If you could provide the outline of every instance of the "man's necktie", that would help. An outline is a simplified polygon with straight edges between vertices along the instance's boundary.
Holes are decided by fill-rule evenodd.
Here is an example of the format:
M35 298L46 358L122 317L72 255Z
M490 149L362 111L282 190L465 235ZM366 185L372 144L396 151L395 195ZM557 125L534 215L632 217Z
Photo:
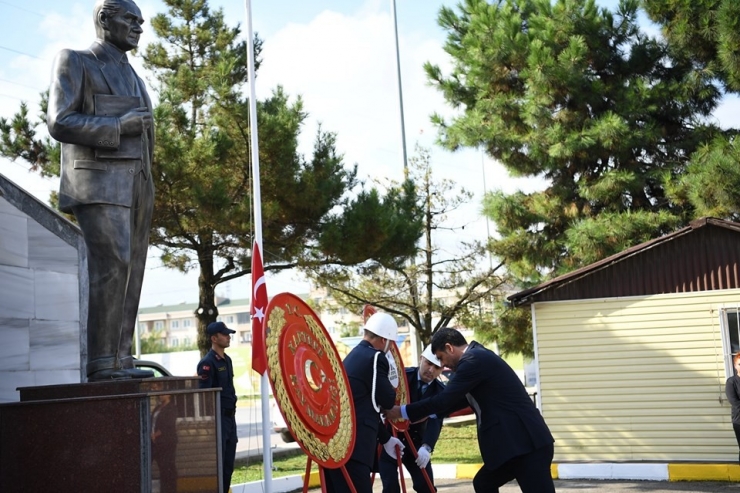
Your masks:
M418 389L419 393L419 397L422 398L428 387L428 384L421 382L420 383Z

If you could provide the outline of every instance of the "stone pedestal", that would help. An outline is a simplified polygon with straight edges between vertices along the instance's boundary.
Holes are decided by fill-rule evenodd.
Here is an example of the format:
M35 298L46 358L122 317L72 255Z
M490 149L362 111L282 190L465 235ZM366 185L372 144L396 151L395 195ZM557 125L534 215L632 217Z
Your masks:
M124 493L141 492L164 493L179 491L211 493L221 492L220 415L219 390L198 389L196 378L171 377L24 388L19 389L22 402L0 405L0 491L5 493L50 492L88 492Z

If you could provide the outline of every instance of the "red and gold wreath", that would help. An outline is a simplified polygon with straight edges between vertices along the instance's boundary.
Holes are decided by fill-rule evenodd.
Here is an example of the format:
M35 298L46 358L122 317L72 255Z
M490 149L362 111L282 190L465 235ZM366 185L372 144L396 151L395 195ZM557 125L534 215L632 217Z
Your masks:
M355 442L355 428L352 398L347 378L340 357L327 332L314 312L303 300L289 293L281 293L271 299L266 310L265 339L268 375L277 404L291 432L299 444L312 460L327 468L339 468L349 459Z

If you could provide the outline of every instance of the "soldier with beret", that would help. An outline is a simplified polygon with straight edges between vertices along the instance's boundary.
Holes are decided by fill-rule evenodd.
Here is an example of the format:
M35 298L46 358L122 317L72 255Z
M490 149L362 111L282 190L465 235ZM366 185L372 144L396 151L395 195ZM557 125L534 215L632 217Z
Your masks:
M198 364L199 388L221 388L220 400L221 406L221 441L223 464L223 475L224 493L228 492L234 467L237 442L237 430L235 418L237 398L233 381L234 373L231 358L225 354L225 349L230 346L231 336L235 331L228 328L224 323L219 321L209 324L206 331L210 338L212 344L211 349Z

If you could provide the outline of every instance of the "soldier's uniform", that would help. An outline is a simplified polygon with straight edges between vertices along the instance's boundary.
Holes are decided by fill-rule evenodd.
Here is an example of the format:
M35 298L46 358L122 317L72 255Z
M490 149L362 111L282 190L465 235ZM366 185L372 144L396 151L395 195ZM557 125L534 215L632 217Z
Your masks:
M234 466L236 449L238 438L235 417L237 398L233 381L234 374L231 358L226 354L222 357L212 348L198 364L199 388L214 388L221 387L220 399L221 415L221 442L222 448L224 493L228 493ZM225 330L230 331L223 323L217 322L211 325L221 324Z

